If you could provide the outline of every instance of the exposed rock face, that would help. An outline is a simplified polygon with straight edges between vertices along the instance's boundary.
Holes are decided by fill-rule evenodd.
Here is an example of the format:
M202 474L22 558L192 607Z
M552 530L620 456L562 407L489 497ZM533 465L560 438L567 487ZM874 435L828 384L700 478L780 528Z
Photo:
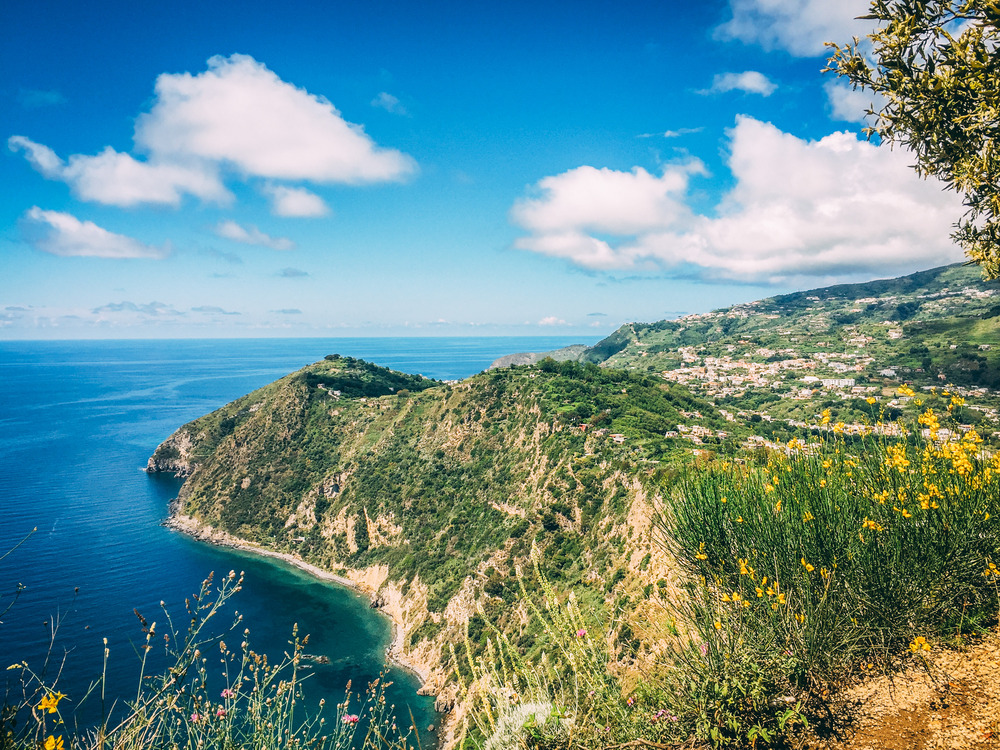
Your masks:
M196 465L191 458L191 450L193 446L193 439L187 430L181 428L175 432L157 448L153 455L148 459L146 471L150 473L171 473L180 478L186 478L194 472Z
M526 365L535 364L547 358L557 361L579 361L581 357L590 348L582 344L573 345L556 350L544 352L529 352L506 355L494 361L488 369L494 369L520 365Z

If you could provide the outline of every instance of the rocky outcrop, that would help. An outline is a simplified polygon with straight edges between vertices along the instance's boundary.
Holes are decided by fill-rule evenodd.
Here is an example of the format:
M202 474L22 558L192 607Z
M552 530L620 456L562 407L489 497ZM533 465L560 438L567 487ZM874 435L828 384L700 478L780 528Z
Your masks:
M194 472L196 465L192 459L191 452L193 445L192 437L186 429L182 428L175 432L157 448L153 455L148 459L146 471L150 473L171 473L180 478L186 478Z
M529 352L506 355L494 361L488 369L495 369L521 365L528 365L535 364L547 358L557 361L579 361L581 357L590 348L584 345L573 345L552 351L531 353Z

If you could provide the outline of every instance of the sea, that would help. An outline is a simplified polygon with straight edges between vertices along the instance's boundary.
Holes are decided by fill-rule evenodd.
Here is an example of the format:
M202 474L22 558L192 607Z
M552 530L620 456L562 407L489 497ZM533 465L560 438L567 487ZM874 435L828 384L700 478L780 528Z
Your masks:
M312 662L304 686L307 707L342 702L349 680L355 692L385 672L387 699L406 726L410 718L423 730L438 721L431 697L417 695L419 678L385 661L392 624L354 590L321 580L278 560L209 545L162 526L171 500L178 494L179 479L144 473L147 458L177 427L331 353L358 357L394 369L440 379L462 379L482 370L498 357L519 351L543 351L595 340L577 337L493 337L489 338L388 338L200 340L0 341L0 689L13 687L20 671L5 668L21 662L65 694L71 720L84 727L135 695L144 636L136 612L164 633L167 614L182 631L187 621L184 605L211 572L218 579L231 571L244 572L244 588L216 620L219 635L240 615L234 646L248 627L250 647L274 661L288 651L293 628L309 636L308 653L328 658L329 664ZM105 672L104 707L87 690ZM162 667L166 656L152 655L152 667Z

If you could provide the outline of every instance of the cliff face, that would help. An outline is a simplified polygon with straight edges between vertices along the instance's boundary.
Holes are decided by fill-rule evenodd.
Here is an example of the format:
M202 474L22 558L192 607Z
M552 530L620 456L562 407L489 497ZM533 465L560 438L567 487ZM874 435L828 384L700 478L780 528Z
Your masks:
M196 467L191 456L191 449L193 445L192 435L186 429L180 429L173 434L157 448L153 455L148 459L146 471L150 473L171 473L180 478L188 478L193 472Z
M567 588L585 583L605 591L608 602L647 583L636 565L647 553L657 555L647 522L660 480L657 461L677 448L662 435L681 419L682 410L699 410L708 422L726 423L710 405L652 378L566 362L491 371L450 386L342 358L327 358L182 427L158 448L149 462L149 471L168 471L186 477L175 511L219 532L299 559L361 585L398 625L392 655L420 671L432 693L444 689L450 673L448 641L463 643L467 624L473 650L485 643L487 621L518 638L528 638L527 625L515 612L519 589L514 569L526 561L533 544L543 552L545 573Z

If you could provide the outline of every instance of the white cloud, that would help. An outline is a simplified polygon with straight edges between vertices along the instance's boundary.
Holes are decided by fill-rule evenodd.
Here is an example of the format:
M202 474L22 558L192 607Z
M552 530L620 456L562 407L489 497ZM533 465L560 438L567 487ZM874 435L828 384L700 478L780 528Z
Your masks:
M331 210L319 196L306 189L283 186L269 185L263 190L271 200L272 212L277 216L302 218L327 216Z
M542 326L560 326L569 325L566 321L555 316L547 316L538 321L537 325Z
M208 70L199 74L161 74L156 82L156 101L151 111L140 116L136 124L136 143L141 149L161 157L196 158L226 163L246 175L276 179L353 184L400 180L415 172L414 160L397 150L379 148L361 126L345 121L329 101L287 83L261 63L244 54L228 57L214 56L208 62Z
M25 214L24 225L29 242L37 249L58 256L117 258L162 258L169 254L169 247L159 248L147 245L135 239L108 231L89 221L81 221L70 214L54 211L43 210L35 206Z
M256 226L244 227L233 220L226 220L219 223L213 230L217 236L246 244L262 246L281 251L294 250L295 244L290 239L282 237L273 237L261 231Z
M582 166L559 175L544 178L537 184L536 197L520 199L512 209L512 218L521 226L537 234L560 234L585 230L615 234L630 234L667 226L677 220L677 214L685 210L677 198L685 193L690 174L704 172L700 161L669 166L659 178L636 166L630 173Z
M8 140L9 149L24 153L29 162L46 177L67 182L81 199L119 206L132 206L144 203L178 205L186 193L208 202L228 202L233 198L219 176L224 167L246 178L257 178L353 184L403 180L416 171L414 159L396 150L380 148L358 125L345 121L330 102L284 81L264 65L245 55L210 58L206 72L159 75L152 109L137 118L135 133L136 150L147 157L143 160L108 147L96 155L75 154L64 161L52 149L17 134ZM317 215L322 201L307 191L287 199L290 216Z
M717 38L738 40L748 43L757 43L766 50L781 49L801 58L826 54L825 42L847 43L854 36L865 36L871 29L871 22L855 20L869 11L869 0L730 0L732 19L716 28Z
M729 72L715 75L711 88L699 93L723 93L736 90L748 93L759 94L767 98L777 89L777 85L763 74L756 71L747 71L740 73Z
M850 84L831 80L824 85L830 107L831 116L835 119L847 122L863 123L867 121L866 112L871 108L878 112L884 107L886 101L883 95L874 92L853 88Z
M146 203L178 205L186 192L203 200L224 203L229 201L232 196L221 183L213 166L206 164L190 164L138 161L128 154L118 152L108 147L95 156L73 155L66 164L52 149L21 136L13 136L7 142L12 151L24 151L27 159L38 171L48 178L61 180L70 185L78 197L84 200L125 207Z
M544 196L515 204L511 218L532 234L517 241L516 247L562 258L591 269L649 269L682 268L708 278L778 283L801 277L844 278L861 274L914 270L960 260L962 252L948 239L952 223L962 213L959 197L942 191L940 183L918 178L910 167L908 153L876 147L848 133L834 133L817 141L803 140L750 117L740 117L731 132L729 166L736 183L709 215L695 215L687 208L686 179L666 193L658 180L637 169L629 173L585 167L540 181ZM590 193L572 193L575 210L568 210L562 184L581 172L591 177ZM617 192L626 198L609 204L604 197Z
M383 109L393 114L406 115L409 114L398 98L384 91L381 92L372 100L371 105L374 107Z

